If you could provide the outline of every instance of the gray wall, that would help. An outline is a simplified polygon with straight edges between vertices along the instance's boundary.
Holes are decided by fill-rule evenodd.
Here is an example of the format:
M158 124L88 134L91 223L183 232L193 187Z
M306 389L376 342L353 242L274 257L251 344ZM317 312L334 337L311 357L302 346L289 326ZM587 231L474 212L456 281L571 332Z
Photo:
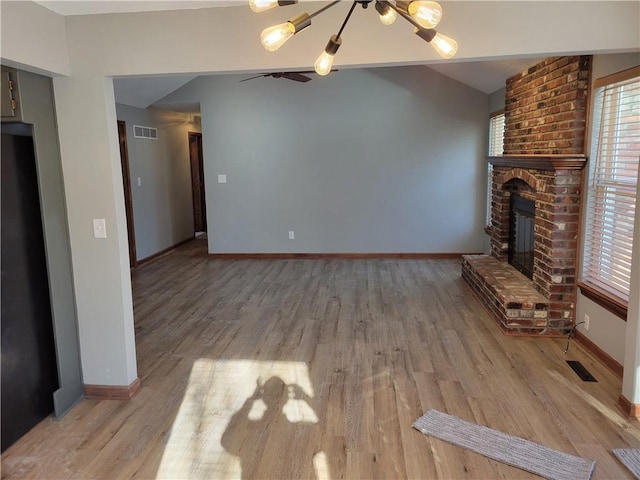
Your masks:
M51 79L40 75L19 71L18 76L23 122L32 125L45 246L59 383L60 388L53 395L55 415L59 417L68 411L83 395L82 374L80 362L77 321L70 248L67 224L67 215L63 184ZM3 124L3 129L11 128L11 124Z
M341 71L305 84L280 79L264 78L238 83L244 76L221 76L199 77L161 101L201 103L209 232L209 251L214 253L249 252L478 252L482 250L485 183L485 166L488 96L422 66ZM219 174L227 175L227 184L216 183ZM295 230L295 240L288 240L288 230Z
M142 109L116 103L117 118L126 122L131 183L133 202L137 260L141 260L193 236L193 216L191 192L191 178L189 158L188 132L200 132L200 127L197 117L175 112L167 112L152 108ZM158 129L158 140L135 138L133 132L133 125L154 127ZM138 177L142 182L138 186Z
M489 95L489 112L490 114L497 111L504 110L505 108L505 104L506 86L500 89Z

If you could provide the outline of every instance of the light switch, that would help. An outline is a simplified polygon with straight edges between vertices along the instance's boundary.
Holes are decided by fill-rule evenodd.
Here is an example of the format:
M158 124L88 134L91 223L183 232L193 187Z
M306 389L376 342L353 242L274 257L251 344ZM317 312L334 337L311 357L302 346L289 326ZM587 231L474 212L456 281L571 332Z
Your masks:
M141 177L137 177L137 185L140 187L142 185L142 181Z
M227 177L224 173L223 175L218 175L218 183L227 183Z
M105 219L93 219L93 228L94 238L107 238L106 230L106 226Z

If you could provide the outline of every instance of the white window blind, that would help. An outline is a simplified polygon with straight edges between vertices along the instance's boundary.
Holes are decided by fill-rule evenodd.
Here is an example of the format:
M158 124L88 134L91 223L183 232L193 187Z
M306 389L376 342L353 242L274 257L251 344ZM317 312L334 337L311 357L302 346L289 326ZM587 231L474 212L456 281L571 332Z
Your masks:
M489 156L499 156L503 155L505 122L505 113L500 113L502 114L495 115L490 118L489 135Z
M640 156L640 77L603 85L596 90L593 111L593 121L590 170L589 175L585 245L582 270L582 280L607 294L611 294L627 303L628 300L636 197L638 188L638 168Z
M501 113L496 115L491 116L489 127L489 156L499 156L503 155L505 120L505 113ZM486 225L491 225L491 205L492 183L492 175L493 167L491 163L488 163L487 178L486 220Z

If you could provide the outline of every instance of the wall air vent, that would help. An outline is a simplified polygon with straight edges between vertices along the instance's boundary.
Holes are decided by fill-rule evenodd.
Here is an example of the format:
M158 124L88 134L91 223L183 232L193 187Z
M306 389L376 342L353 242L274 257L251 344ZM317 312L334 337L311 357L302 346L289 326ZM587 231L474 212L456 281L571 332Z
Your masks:
M148 139L157 140L157 129L155 128L135 125L134 124L133 129L135 138L143 138Z

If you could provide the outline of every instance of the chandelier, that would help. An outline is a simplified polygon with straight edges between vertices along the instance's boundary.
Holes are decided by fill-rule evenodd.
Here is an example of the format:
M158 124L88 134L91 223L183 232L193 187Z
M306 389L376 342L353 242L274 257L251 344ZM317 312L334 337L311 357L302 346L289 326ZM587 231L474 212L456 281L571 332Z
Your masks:
M442 7L435 1L393 1L375 0L375 8L382 23L390 26L396 19L398 15L414 26L414 33L427 42L431 44L441 57L447 59L451 58L456 54L458 46L456 41L435 30L442 17ZM289 39L311 25L311 20L341 2L337 0L330 3L311 14L302 13L290 19L286 22L264 29L261 35L261 43L267 51L276 51ZM331 72L334 57L342 43L341 35L353 12L357 5L361 5L365 10L373 0L354 0L337 34L331 36L327 45L314 64L315 71L320 75L326 75ZM259 13L275 7L296 4L298 0L250 0L249 3L252 10Z

